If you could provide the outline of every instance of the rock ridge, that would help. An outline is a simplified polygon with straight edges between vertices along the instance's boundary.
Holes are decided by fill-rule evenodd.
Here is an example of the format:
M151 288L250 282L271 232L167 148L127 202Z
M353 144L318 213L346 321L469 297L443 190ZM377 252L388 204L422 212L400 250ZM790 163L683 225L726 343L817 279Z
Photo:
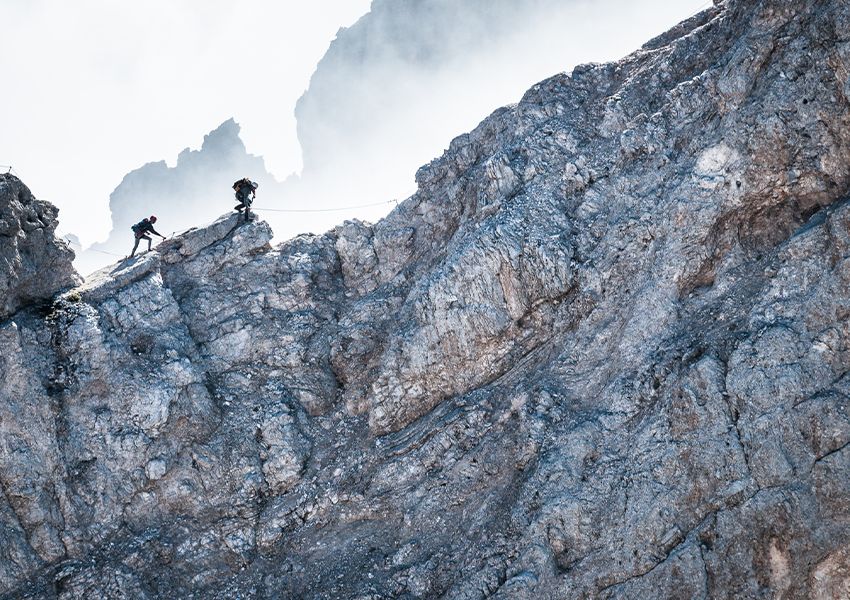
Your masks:
M850 262L850 101L850 7L845 3L736 0L706 10L617 63L583 65L537 84L515 105L499 109L417 173L418 191L377 224L349 221L322 235L302 235L272 247L269 225L232 215L158 245L157 251L102 271L43 311L24 307L0 322L0 598L449 598L832 598L847 593L850 531L850 351Z

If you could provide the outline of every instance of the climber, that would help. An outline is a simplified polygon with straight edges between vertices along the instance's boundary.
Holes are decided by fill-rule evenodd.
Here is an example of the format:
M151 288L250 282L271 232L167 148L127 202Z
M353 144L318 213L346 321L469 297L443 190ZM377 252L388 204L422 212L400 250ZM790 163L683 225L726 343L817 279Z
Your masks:
M236 199L241 203L234 207L237 212L241 213L244 207L246 219L251 219L250 207L256 195L256 191L258 184L246 177L234 183L232 187L236 192Z
M151 247L152 238L145 234L152 233L165 239L167 238L154 229L153 225L157 220L156 216L151 215L150 218L146 218L132 226L135 238L135 243L132 251L128 258L132 258L133 257L141 239L144 239L148 241L148 251L150 251Z

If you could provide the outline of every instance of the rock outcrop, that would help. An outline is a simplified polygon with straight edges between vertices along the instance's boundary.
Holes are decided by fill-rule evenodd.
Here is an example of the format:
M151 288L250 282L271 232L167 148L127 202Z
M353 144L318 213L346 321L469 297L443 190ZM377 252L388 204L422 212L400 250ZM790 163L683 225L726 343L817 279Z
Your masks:
M536 598L836 598L850 586L850 299L850 127L850 4L737 0L704 11L618 63L583 66L539 83L517 105L498 110L416 175L420 190L379 223L348 222L323 235L302 235L273 248L269 226L231 216L163 243L155 251L105 270L55 302L50 312L22 309L0 324L0 597L7 598Z
M7 317L23 305L51 297L59 291L77 284L79 279L71 264L75 253L55 237L58 210L48 202L36 199L28 188L16 176L9 174L0 174L0 319Z
M110 196L112 228L106 241L94 244L78 255L75 265L82 274L87 275L109 264L118 256L128 255L133 244L132 225L154 213L159 219L159 231L167 235L185 230L200 223L211 222L235 203L232 182L247 176L260 183L259 196L267 205L279 200L283 193L283 187L266 169L264 159L248 153L240 137L240 126L231 118L205 136L200 150L184 149L177 157L175 167L169 167L164 160L148 163L126 175Z

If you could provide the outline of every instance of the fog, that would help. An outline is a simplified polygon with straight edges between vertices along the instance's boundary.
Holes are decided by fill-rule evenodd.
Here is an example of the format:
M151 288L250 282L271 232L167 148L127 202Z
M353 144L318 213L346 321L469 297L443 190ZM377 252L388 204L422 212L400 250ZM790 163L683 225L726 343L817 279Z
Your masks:
M267 172L263 158L249 154L239 136L240 126L231 118L204 137L199 150L184 149L177 157L175 166L170 168L164 160L147 164L127 174L110 196L109 204L113 226L106 241L94 244L81 253L78 239L70 242L77 253L75 267L82 273L87 274L130 254L135 238L130 226L152 215L157 216L156 230L167 237L212 222L223 213L231 211L236 204L232 184L237 180L249 175L258 184L257 197L261 199L265 196L280 201L283 185ZM146 251L147 242L142 239L138 252ZM160 241L153 235L154 243Z
M0 138L0 164L11 164L36 195L60 206L60 229L84 245L104 239L77 259L82 274L126 256L133 242L129 225L152 213L160 217L157 227L164 234L211 221L232 208L232 180L247 175L261 184L255 208L270 222L279 241L304 232L321 233L350 217L376 221L415 190L414 175L419 167L440 155L454 137L470 130L495 109L518 101L534 83L581 63L615 61L710 3L698 0L373 0L370 11L355 21L368 5L366 0L319 0L309 9L302 3L265 1L197 3L185 0L124 6L93 0L71 7L56 0L34 0L11 11L15 26L0 40L0 51L19 50L7 73L8 92L0 97L0 109L19 118L8 121ZM333 35L327 21L355 23Z
M350 28L340 32L312 76L309 89L298 101L296 115L303 162L299 188L291 197L308 206L360 205L404 197L415 191L414 174L418 167L440 155L454 137L470 130L496 108L517 102L532 84L582 63L617 60L709 4L703 1L659 0L374 0L371 11ZM358 211L358 217L376 219L393 207L385 204Z
M208 0L149 0L145 2L102 0L14 0L0 3L3 30L0 39L0 55L3 61L3 90L0 94L0 165L11 165L36 196L58 205L61 232L77 234L84 245L105 240L112 226L108 199L126 174L150 162L166 161L172 167L183 148L198 149L204 136L231 117L243 127L240 135L251 153L263 157L267 166L280 180L302 167L293 114L295 103L340 26L351 25L368 10L371 0Z

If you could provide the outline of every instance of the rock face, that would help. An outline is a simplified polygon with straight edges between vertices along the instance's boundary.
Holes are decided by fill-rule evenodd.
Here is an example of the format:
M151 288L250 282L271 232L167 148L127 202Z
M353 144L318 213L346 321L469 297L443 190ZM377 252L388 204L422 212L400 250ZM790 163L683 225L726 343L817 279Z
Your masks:
M71 264L74 257L73 251L55 237L58 210L47 201L37 200L26 186L12 174L0 174L0 319L7 317L23 304L48 298L60 290L77 284L79 280Z
M50 314L22 309L0 324L0 582L2 598L631 598L836 598L850 587L850 299L850 155L850 4L830 2L735 1L703 12L616 64L588 65L539 83L516 106L500 109L417 174L420 190L377 225L350 221L322 236L304 235L272 248L269 226L228 217L163 243L153 252L100 272L56 302Z

